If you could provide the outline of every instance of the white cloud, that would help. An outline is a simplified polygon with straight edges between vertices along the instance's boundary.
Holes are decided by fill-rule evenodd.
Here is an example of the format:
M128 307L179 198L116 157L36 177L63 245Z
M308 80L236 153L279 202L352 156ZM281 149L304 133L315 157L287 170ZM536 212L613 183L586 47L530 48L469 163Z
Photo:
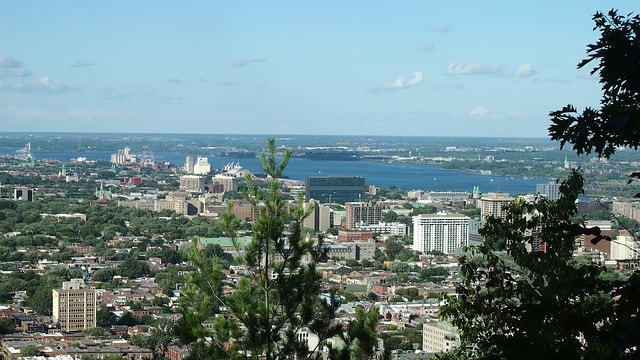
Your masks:
M232 66L237 67L241 67L246 66L250 64L255 63L266 62L266 60L261 58L254 58L252 59L241 59L235 60L232 64Z
M50 79L47 75L46 77L41 77L29 82L4 83L0 83L0 91L7 91L27 94L50 95L75 91L79 90L71 85Z
M395 81L385 84L383 89L386 91L394 91L407 89L415 87L421 84L424 80L424 72L416 71L412 78L406 79L402 75L398 77Z
M521 64L516 71L515 76L518 77L528 77L533 75L537 72L536 71L532 65L527 63L528 64Z
M469 115L472 117L484 117L490 114L490 112L491 112L489 108L482 106L478 107L477 107L470 112Z
M28 77L32 74L30 70L26 67L24 63L8 56L0 55L0 77Z
M496 75L502 73L503 69L502 65L473 64L466 64L450 63L445 72L446 75L461 75L484 74L491 74Z

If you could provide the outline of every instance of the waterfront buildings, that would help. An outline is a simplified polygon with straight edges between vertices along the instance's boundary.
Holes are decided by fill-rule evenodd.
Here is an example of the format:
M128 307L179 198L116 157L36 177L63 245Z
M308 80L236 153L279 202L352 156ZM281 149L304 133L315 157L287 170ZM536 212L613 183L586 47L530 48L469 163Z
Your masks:
M373 203L361 202L345 202L346 218L346 222L345 227L349 229L354 229L358 225L364 225L377 224L382 221L382 206Z
M196 162L193 166L193 174L198 175L205 175L210 173L211 169L210 165L208 162L208 158L206 157L198 156Z
M52 290L53 301L52 312L52 319L54 323L58 323L62 332L70 332L87 330L96 327L96 314L97 310L96 293L95 289L88 288L82 279L71 279L73 280L63 282L61 289L56 289Z
M123 148L125 149L118 149L116 154L111 154L111 158L110 161L112 164L119 165L123 165L135 163L137 159L135 155L131 153L131 149L128 147Z
M363 177L349 176L335 176L319 177L307 177L305 183L305 202L309 202L312 198L323 203L338 203L343 204L347 202L360 201L364 198L366 189L365 186L365 180Z
M446 254L454 254L463 246L467 245L469 241L469 228L470 218L460 214L450 214L442 212L435 214L423 214L413 217L413 250L425 253L436 251Z
M194 172L194 166L193 157L189 155L185 157L185 164L184 171L188 174L193 174Z

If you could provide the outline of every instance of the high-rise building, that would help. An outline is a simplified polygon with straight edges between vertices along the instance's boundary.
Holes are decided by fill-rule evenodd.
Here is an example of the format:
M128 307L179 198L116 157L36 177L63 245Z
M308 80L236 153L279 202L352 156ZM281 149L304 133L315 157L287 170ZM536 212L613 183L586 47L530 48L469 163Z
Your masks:
M506 209L507 205L511 203L515 198L510 197L508 193L499 193L495 192L493 193L488 193L482 196L480 200L481 214L481 218L484 219L489 216L495 216L502 217L506 216Z
M204 192L206 178L204 176L196 175L184 175L180 177L180 183L179 188L187 191L200 192Z
M560 184L556 182L548 182L550 183L538 184L536 186L536 193L542 195L549 200L558 200L560 197Z
M14 200L18 200L33 201L34 199L34 193L33 189L31 189L24 187L14 188Z
M125 149L118 149L116 154L111 154L111 158L110 161L112 164L119 165L131 164L135 163L137 160L137 156L131 153L131 149L128 147L123 148Z
M312 200L311 205L313 205L313 209L310 215L305 218L303 225L307 228L311 229L316 232L323 232L327 230L332 226L331 221L332 217L331 216L332 209L328 206L322 205L317 201Z
M87 287L82 279L74 279L63 282L62 289L53 289L52 294L53 298L52 317L53 322L59 324L62 332L70 332L81 331L96 327L96 314L97 310L96 291Z
M193 174L194 172L194 166L193 157L189 155L187 155L185 161L185 166L184 171L188 174Z
M213 192L218 192L216 193L225 192L238 191L238 182L239 182L238 178L232 176L220 174L215 174L212 180L214 185L221 185L219 186L215 186L215 188L220 191L210 191Z
M327 177L308 177L305 182L305 201L308 202L312 199L317 200L322 203L338 203L343 204L347 202L360 201L365 197L365 180L363 177L349 176L329 176Z
M454 254L463 246L468 245L469 237L469 229L470 217L459 214L436 213L438 214L422 214L413 217L413 250L425 253L433 251L438 251L447 254Z
M346 218L346 222L345 227L349 229L354 229L358 224L368 225L377 224L382 221L382 207L378 204L363 202L345 202Z
M196 162L193 166L193 174L200 175L204 175L208 174L211 170L210 164L208 162L208 158L206 157L198 156Z
M611 241L611 251L610 260L636 260L640 259L640 245L635 237L631 235L629 231L625 230L621 230L617 236L616 235L615 241Z
M437 353L448 352L460 346L460 335L458 329L450 324L445 322L436 322L438 323L425 322L423 325L423 351L426 353Z

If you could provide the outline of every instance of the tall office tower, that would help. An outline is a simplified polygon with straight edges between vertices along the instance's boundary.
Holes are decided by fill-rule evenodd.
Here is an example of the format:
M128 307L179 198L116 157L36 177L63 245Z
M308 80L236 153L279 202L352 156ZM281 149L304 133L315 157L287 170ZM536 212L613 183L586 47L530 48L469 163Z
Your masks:
M436 213L438 214L422 214L413 217L413 250L425 253L433 251L438 251L447 254L453 254L463 246L468 245L469 237L469 229L470 217L459 214Z
M379 224L382 220L382 207L376 204L363 202L345 202L346 218L346 222L345 227L349 229L354 229L359 224L368 225Z
M194 166L193 157L189 155L187 157L186 155L184 171L188 174L193 174L194 172Z
M209 173L211 169L210 165L208 162L208 158L206 157L198 156L197 159L196 163L194 165L193 173L197 175L205 175Z
M510 197L508 193L488 193L482 196L480 200L481 212L481 218L484 219L489 216L495 216L502 217L506 216L506 206L514 200L514 198Z
M536 193L543 195L546 199L551 200L558 200L560 197L560 184L556 182L551 182L543 184L536 184Z
M63 282L62 289L52 289L53 303L52 321L59 324L62 332L70 332L81 331L96 327L96 314L97 310L96 291L87 287L82 279L74 279Z
M180 183L179 188L188 191L200 192L204 192L206 177L198 175L184 175L180 177Z
M312 199L317 200L321 203L337 203L342 204L353 201L361 201L365 195L365 179L362 177L348 176L330 176L326 177L307 177L305 183L305 202L308 202Z

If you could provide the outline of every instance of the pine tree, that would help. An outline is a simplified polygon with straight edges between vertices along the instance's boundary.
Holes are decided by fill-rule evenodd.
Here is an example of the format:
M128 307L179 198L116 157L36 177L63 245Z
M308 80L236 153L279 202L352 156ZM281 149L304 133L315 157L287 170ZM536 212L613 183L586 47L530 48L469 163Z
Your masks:
M305 207L301 196L295 204L286 204L279 192L279 181L292 154L290 150L286 150L278 163L274 139L268 139L268 153L261 155L263 170L268 177L266 189L258 187L250 176L246 177L248 188L244 196L254 206L255 222L252 228L252 241L243 251L243 262L247 269L229 295L223 294L223 285L231 286L224 279L222 264L216 259L204 259L197 243L190 257L197 269L188 275L181 303L182 318L177 331L183 341L191 346L190 358L243 359L303 359L313 357L321 344L327 339L341 332L341 326L333 321L338 302L321 300L321 278L316 269L316 263L322 254L322 239L315 242L307 236L302 222L312 209ZM234 240L240 221L232 216L229 208L222 220L223 226ZM308 342L297 334L305 328L319 337L319 345L313 349L308 349Z

